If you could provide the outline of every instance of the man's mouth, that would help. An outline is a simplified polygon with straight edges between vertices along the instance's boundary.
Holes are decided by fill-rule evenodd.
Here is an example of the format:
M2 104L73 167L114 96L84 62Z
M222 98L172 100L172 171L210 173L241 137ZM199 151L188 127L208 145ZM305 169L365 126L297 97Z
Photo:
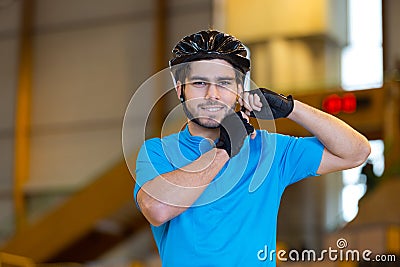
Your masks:
M205 110L209 112L217 112L223 109L225 107L221 106L201 106L200 108L203 110Z

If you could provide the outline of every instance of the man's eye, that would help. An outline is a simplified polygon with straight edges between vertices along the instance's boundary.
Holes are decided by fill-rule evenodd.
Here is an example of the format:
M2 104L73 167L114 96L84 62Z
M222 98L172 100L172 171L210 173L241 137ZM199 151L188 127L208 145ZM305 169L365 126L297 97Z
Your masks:
M222 81L218 83L218 86L224 88L230 88L232 86L232 82L230 81Z
M195 87L204 87L208 84L206 82L202 81L194 81L196 82L192 82L192 85Z
M231 82L229 81L221 81L219 84L222 86L227 86L231 85Z

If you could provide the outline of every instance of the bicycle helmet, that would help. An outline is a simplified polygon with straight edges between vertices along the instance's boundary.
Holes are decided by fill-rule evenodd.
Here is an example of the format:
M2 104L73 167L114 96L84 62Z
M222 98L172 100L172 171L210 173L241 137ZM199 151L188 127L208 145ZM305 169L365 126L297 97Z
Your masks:
M247 52L241 41L230 35L214 30L210 30L204 31L204 30L185 37L179 41L172 51L173 57L169 63L171 67L181 63L209 59L221 59L225 60L238 70L245 74L250 70L250 61L247 57Z

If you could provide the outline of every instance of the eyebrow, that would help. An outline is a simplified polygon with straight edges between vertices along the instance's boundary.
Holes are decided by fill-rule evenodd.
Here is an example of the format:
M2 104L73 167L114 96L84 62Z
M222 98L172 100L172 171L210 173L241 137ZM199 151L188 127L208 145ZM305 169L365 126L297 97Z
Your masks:
M211 80L207 77L201 76L193 76L189 77L189 80L198 80L209 81ZM235 80L235 77L227 76L221 76L216 78L217 81L226 80Z

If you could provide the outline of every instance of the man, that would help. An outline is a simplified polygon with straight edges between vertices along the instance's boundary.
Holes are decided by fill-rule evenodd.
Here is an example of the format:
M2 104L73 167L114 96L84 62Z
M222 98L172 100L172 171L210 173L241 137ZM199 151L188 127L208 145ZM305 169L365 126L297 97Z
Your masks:
M275 253L269 257L260 257L259 251L267 247L269 251L275 251L277 218L280 198L287 186L306 177L320 175L358 166L366 160L371 150L367 139L337 118L295 100L291 97L285 97L263 88L244 93L244 75L250 70L250 62L246 57L246 51L242 43L232 36L217 31L209 30L192 34L182 39L173 50L173 58L170 62L171 70L176 81L176 90L188 120L187 126L183 131L166 137L147 140L139 152L136 167L136 184L134 193L139 209L150 223L159 252L164 267L175 266L275 266ZM276 119L286 117L307 129L315 137L297 138L268 132L264 130L255 131L248 121L247 114L262 119ZM238 101L243 111L234 111Z

